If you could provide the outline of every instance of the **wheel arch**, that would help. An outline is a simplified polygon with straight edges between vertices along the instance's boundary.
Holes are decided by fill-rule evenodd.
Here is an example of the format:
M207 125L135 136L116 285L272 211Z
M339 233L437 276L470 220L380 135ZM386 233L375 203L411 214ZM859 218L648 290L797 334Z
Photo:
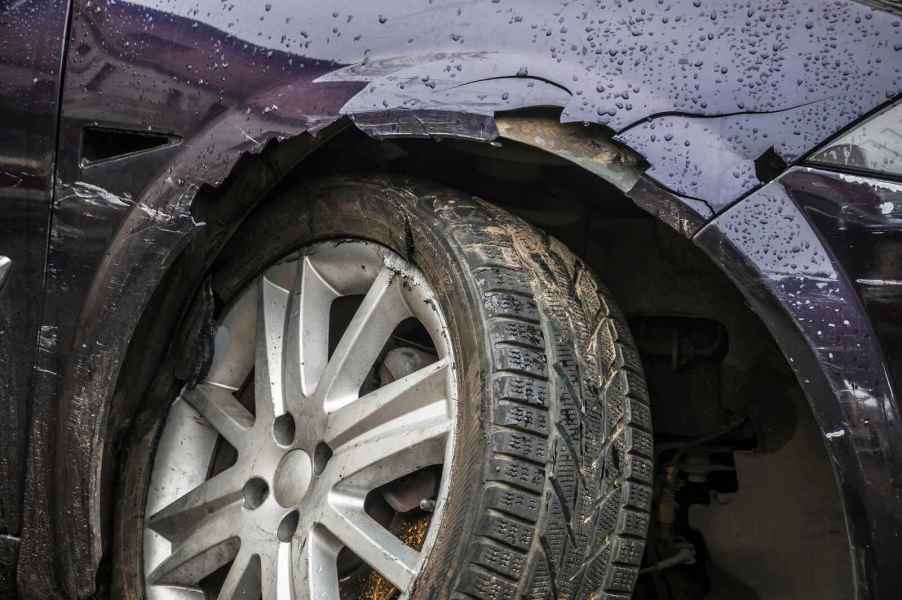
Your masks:
M205 14L170 12L124 3L76 3L73 8L73 47L66 64L52 247L88 249L48 260L47 280L60 297L47 300L34 376L32 444L19 580L36 597L91 595L102 550L100 480L114 385L137 328L148 318L150 330L174 328L182 304L171 299L172 323L152 322L163 314L151 303L156 296L185 298L201 287L197 269L204 259L185 258L227 240L230 225L330 136L341 107L354 96L362 104L342 111L361 127L373 117L399 132L406 125L422 137L442 137L443 132L417 126L430 121L426 106L450 106L450 137L491 142L494 110L533 106L570 106L568 120L611 123L635 150L655 150L646 157L665 174L673 164L707 165L730 134L707 134L689 144L653 145L652 118L665 115L679 125L692 118L697 125L745 127L755 120L765 120L785 137L793 134L788 122L819 130L826 123L820 105L793 105L801 88L804 101L819 101L837 85L834 77L810 76L810 91L789 76L759 100L741 86L723 86L719 69L704 68L699 93L686 94L678 74L693 68L679 51L647 55L624 77L624 46L619 35L590 41L595 55L585 45L583 26L557 27L556 4L534 5L531 18L548 21L542 37L492 5L475 5L481 18L460 12L455 4L413 14L412 28L404 27L403 2L389 7L360 7L365 36L379 44L372 56L393 57L387 63L369 59L351 44L342 55L298 39L274 50L259 44L298 29L286 19L262 19L273 7L254 6L240 19L223 8ZM178 133L184 143L82 170L77 150L84 125ZM629 193L632 200L687 237L695 234L710 216L699 201L678 197L643 175ZM868 111L888 87L897 88L888 58L880 69L867 69L853 93L828 102L827 130L842 126L852 113ZM892 31L890 17L850 2L829 8L830 13L871 17L875 36ZM406 89L393 75L407 66L431 63L446 77L454 102L433 92L437 73L416 67ZM730 35L710 39L707 53L742 59L752 55ZM672 26L658 20L634 34L680 35L686 48L698 35L693 25L670 34ZM331 7L311 12L314 32L333 28ZM746 21L745 8L721 12L721 23ZM800 29L807 19L790 18L805 7L787 6L778 12ZM223 70L206 55L211 43L224 47ZM683 17L697 23L708 23L707 13L687 6ZM728 149L750 176L750 157L728 143ZM814 19L812 41L834 21ZM675 168L675 184L691 183L693 176ZM840 57L848 66L864 63L857 53ZM448 53L430 55L440 37ZM319 37L332 49L342 47L337 38ZM618 31L627 34L628 5ZM275 1L275 14L295 4ZM186 62L203 67L186 75ZM316 79L343 69L330 82ZM488 104L479 95L487 90L494 94ZM146 187L146 192L134 197L125 192ZM682 193L712 199L687 187ZM406 109L389 116L381 107ZM833 69L832 76L845 78L845 69ZM414 28L429 34L409 39ZM809 131L806 143L820 135ZM891 44L880 50L891 57ZM355 77L355 68L370 71ZM755 288L753 278L741 285Z
M197 343L204 343L202 324L208 314L184 314L183 309L196 294L204 293L203 274L240 222L291 174L303 173L311 158L352 125L375 139L452 139L489 144L510 140L537 148L541 152L579 167L617 190L643 210L684 237L693 238L728 276L743 261L717 249L726 236L717 219L703 230L714 214L704 202L682 197L662 187L644 173L645 162L603 128L561 123L555 112L515 113L488 118L473 114L406 111L403 115L373 112L337 120L313 133L259 136L250 149L237 143L232 124L225 122L202 139L189 142L171 159L172 169L135 202L108 246L111 250L94 279L59 395L61 438L56 442L53 472L63 474L51 489L62 491L51 500L52 529L34 528L25 535L29 548L44 548L51 542L70 549L58 567L41 568L42 561L25 562L26 578L34 582L43 571L55 572L52 585L80 596L93 590L110 531L101 509L111 496L117 440L140 413L136 403L146 389L157 363L131 341L149 342L159 358L165 354L170 335L197 335ZM732 277L734 284L750 301L760 316L786 322L785 306L775 290L761 284L761 274L753 270L748 275ZM815 343L805 331L782 325L771 331L785 355L792 356ZM842 401L829 385L809 395L816 414L835 414ZM223 147L222 160L197 178L187 164ZM824 357L812 356L803 371L826 382L828 366ZM868 597L872 568L858 567L860 598ZM178 218L179 227L142 225L160 213ZM839 480L848 505L865 506L851 496L862 496L844 480ZM855 461L855 454L828 443L833 460ZM825 435L835 430L835 419L818 420ZM853 547L862 548L868 535L853 534ZM105 319L113 310L128 314L121 318ZM866 515L869 511L852 508L854 515ZM429 123L440 124L446 130L440 133ZM173 176L172 172L186 174L185 181ZM130 392L113 395L127 386ZM448 128L449 118L458 128Z

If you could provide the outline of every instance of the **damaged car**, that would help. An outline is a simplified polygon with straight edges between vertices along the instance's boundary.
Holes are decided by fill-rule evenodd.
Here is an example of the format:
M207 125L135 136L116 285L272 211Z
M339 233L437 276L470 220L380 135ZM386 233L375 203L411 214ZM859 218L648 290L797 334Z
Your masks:
M4 0L0 13L0 598L67 600L628 599L894 599L902 596L902 424L895 392L902 373L902 5L896 0L331 0Z

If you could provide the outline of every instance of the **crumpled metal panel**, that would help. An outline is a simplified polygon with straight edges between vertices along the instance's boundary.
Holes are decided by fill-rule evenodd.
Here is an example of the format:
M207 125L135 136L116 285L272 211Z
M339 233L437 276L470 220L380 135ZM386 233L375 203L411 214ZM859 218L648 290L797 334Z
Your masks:
M344 114L404 108L410 110L446 108L489 114L525 105L507 93L508 81L519 76L550 82L569 92L560 121L605 124L649 161L655 180L679 194L705 200L717 211L759 184L751 161L771 146L789 163L852 121L902 91L902 74L899 69L902 30L895 15L849 2L771 0L763 2L612 2L601 7L593 2L474 3L464 6L437 3L428 11L418 11L407 3L373 3L365 9L347 6L334 18L341 37L310 38L308 51L353 64L319 81L363 81L369 85L342 108ZM491 82L495 85L476 98L453 95L472 82ZM384 24L386 32L362 27L369 19ZM364 59L353 42L360 31ZM389 31L404 31L398 40ZM313 11L314 24L321 12Z
M641 148L659 183L681 194L705 200L717 210L757 184L747 161L771 146L789 163L861 115L902 91L902 75L898 67L902 36L898 15L852 2L804 0L658 2L653 0L599 4L586 0L563 3L548 1L432 2L425 10L419 1L298 3L285 1L223 5L217 0L183 3L170 0L142 0L130 10L116 9L125 18L107 30L108 43L131 41L132 53L141 50L165 22L184 18L200 24L198 31L221 32L256 47L262 71L249 81L241 63L229 61L213 40L207 53L185 53L180 65L165 65L176 79L195 80L227 94L239 83L277 118L315 115L294 86L304 82L355 82L366 87L343 102L342 115L389 110L441 110L488 115L524 106L561 106L561 121L604 124ZM310 63L348 65L318 74ZM285 80L285 90L268 82L264 91L258 85L268 78ZM691 120L700 117L726 120L698 126ZM195 46L194 36L179 39L181 46ZM682 126L692 127L691 138L677 133ZM315 116L323 118L331 112L322 104ZM92 5L101 16L106 10L102 2ZM725 175L721 178L702 175L713 171ZM530 79L533 87L519 85L521 79ZM650 126L661 118L661 129Z
M742 114L717 117L661 116L640 124L619 134L615 139L653 161L647 173L650 177L666 183L677 193L686 197L703 199L718 211L760 184L754 161L771 147L787 162L794 161L821 141L823 133L811 128L799 128L797 122L814 123L824 119L829 103L819 102L768 114Z

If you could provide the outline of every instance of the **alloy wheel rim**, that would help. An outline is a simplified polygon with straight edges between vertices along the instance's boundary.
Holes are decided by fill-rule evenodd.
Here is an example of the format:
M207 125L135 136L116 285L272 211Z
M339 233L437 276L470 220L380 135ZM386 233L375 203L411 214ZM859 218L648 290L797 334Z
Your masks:
M268 269L226 310L217 330L213 363L205 379L192 389L184 389L170 410L157 447L145 511L144 570L147 595L151 600L177 600L203 597L202 582L215 571L225 576L214 593L217 598L339 599L339 553L345 548L406 597L434 540L445 504L456 417L456 385L453 355L443 313L430 286L416 268L395 253L376 244L353 239L318 243ZM368 497L391 483L443 464L435 498L422 498L433 514L418 551L368 512ZM372 383L374 370L385 368L398 327L413 320L427 332L432 352L408 351L418 358L380 385ZM332 305L336 300L363 297L340 336L330 335ZM238 454L226 469L216 465L223 444ZM242 389L253 380L253 410L241 403Z

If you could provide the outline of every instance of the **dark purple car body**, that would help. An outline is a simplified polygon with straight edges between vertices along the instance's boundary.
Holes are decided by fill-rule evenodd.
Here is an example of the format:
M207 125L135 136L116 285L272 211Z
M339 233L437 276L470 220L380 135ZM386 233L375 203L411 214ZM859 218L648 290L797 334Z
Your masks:
M95 592L108 532L102 516L113 447L130 410L113 397L124 358L158 286L175 268L189 291L197 288L217 246L263 194L342 128L356 127L374 138L450 138L490 144L505 136L499 115L537 107L559 109L559 123L591 123L612 142L643 159L636 177L604 164L597 172L645 209L696 243L729 276L770 330L807 394L832 461L851 543L856 598L897 598L902 591L902 429L894 385L902 375L902 176L810 159L824 144L897 100L902 92L902 9L843 0L682 0L532 1L226 2L215 0L1 0L0 9L0 253L12 262L0 295L0 568L7 594L16 586L28 598L84 598ZM104 152L107 133L137 143L130 151ZM252 168L259 174L235 187L235 173Z

